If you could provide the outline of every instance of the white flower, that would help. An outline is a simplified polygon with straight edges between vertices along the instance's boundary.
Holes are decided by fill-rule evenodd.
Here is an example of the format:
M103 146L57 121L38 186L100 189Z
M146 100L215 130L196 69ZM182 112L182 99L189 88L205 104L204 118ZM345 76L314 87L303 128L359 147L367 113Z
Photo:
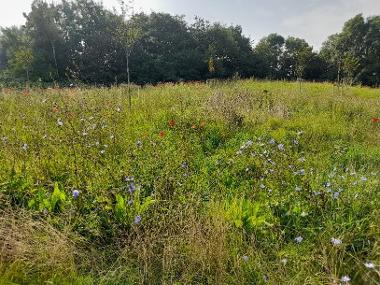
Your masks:
M279 143L278 148L280 151L284 151L285 149L285 148L284 144L280 144Z
M347 283L351 281L351 280L349 276L345 275L346 276L342 276L340 280L342 281L340 282Z
M295 242L297 243L301 243L303 241L303 237L301 236L299 236L295 238Z
M302 212L301 215L301 217L305 217L309 214L306 212Z
M246 255L245 254L242 258L244 262L248 262L249 261L249 257Z
M369 269L374 269L375 268L375 264L371 262L368 262L364 263L364 266Z
M341 244L342 244L342 240L338 238L331 238L330 240L333 246L337 246Z
M361 180L362 182L366 182L368 179L367 178L363 176L362 178L361 176Z
M57 120L57 125L59 126L63 126L64 122L63 124L63 121L60 119Z
M286 265L288 261L289 260L285 258L281 260L281 263L284 265Z
M263 189L267 188L266 187L264 184L260 184L260 188Z
M268 143L271 145L275 145L276 143L276 142L273 138L271 139L270 139Z
M29 147L28 144L24 143L22 146L22 149L26 151Z

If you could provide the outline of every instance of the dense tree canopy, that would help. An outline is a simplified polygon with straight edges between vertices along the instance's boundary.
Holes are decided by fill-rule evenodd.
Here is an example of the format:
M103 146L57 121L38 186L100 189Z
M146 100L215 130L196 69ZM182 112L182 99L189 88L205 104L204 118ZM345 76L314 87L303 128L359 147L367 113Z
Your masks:
M125 13L118 14L114 11L110 11L94 0L63 0L57 4L49 4L41 0L35 0L32 4L31 12L25 16L26 24L21 27L2 28L0 35L0 80L5 83L28 81L63 84L77 82L108 85L131 81L140 84L174 81L201 80L212 78L228 78L233 76L296 80L325 80L378 86L380 82L380 16L365 19L359 14L344 25L342 32L328 38L318 54L304 39L292 37L285 38L277 34L271 34L260 40L255 47L251 40L243 35L241 26L227 26L217 23L210 23L197 17L192 25L188 24L183 17L162 13L136 14L126 17Z

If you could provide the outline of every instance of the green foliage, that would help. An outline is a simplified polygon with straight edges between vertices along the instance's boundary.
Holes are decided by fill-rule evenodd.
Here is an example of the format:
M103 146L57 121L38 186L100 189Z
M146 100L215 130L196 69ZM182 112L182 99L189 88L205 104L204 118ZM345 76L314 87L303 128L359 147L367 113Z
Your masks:
M331 36L324 44L321 51L322 57L330 64L329 68L331 72L329 76L330 80L346 81L350 84L357 82L368 85L375 86L379 84L378 80L378 76L380 64L379 59L379 47L380 23L380 17L376 16L366 19L360 14L346 22L341 33Z
M271 34L258 41L257 45L253 46L251 39L244 35L241 26L228 26L217 23L210 23L197 17L192 25L188 24L183 17L162 13L133 13L133 7L121 1L121 14L106 9L102 4L92 0L63 1L50 4L40 0L32 2L31 10L26 16L26 25L19 28L15 27L1 29L0 38L0 69L4 75L0 77L3 85L18 84L29 79L37 84L69 84L76 83L109 85L127 83L144 84L230 78L249 78L253 76L260 78L295 80L305 79L317 81L328 80L351 85L355 83L375 86L379 84L379 37L380 17L376 15L365 20L362 15L358 15L346 22L341 33L329 37L320 52L315 52L311 46L303 39L292 37L285 38L277 34Z
M237 228L242 228L249 232L253 230L269 224L270 218L270 214L263 210L264 205L259 202L253 202L247 199L241 199L235 198L231 201L226 201L225 204L226 218L232 222Z
M46 210L52 213L57 213L62 211L66 202L66 194L62 191L59 188L59 186L57 182L54 185L53 192L49 195L43 190L45 189L40 189L36 191L33 191L34 197L28 201L28 207L42 212Z

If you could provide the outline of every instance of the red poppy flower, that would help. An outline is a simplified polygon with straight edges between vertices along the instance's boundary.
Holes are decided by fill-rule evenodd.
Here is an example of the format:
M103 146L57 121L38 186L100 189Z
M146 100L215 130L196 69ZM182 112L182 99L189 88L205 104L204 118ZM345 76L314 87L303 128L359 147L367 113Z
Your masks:
M372 123L379 123L380 122L380 118L377 118L375 117L371 119Z
M165 137L166 133L164 131L160 131L159 134L159 135L161 138Z
M176 124L177 123L173 120L171 120L168 122L168 126L171 128L173 128Z
M196 128L197 130L197 127L194 123L191 128L195 130Z

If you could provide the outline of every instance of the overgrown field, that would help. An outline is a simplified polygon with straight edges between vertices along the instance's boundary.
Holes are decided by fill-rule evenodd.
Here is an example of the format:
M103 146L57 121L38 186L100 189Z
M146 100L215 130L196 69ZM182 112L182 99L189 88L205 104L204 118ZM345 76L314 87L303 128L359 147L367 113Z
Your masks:
M34 90L28 94L10 90L2 90L0 101L0 284L320 284L380 284L380 185L380 90L355 87L340 89L330 84L303 84L279 82L233 81L225 82L183 84L149 87L132 91L132 109L128 105L128 96L125 88L98 89Z

